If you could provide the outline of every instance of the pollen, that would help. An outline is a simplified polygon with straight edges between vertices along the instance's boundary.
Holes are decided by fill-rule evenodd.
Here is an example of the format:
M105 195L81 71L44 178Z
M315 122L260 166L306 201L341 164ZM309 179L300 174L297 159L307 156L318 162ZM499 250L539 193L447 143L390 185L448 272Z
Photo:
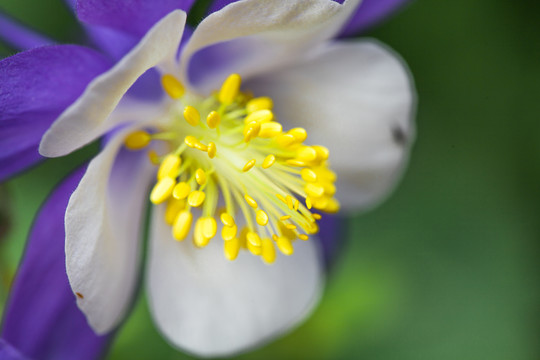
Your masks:
M330 153L326 146L307 144L308 132L303 127L288 128L274 115L274 100L266 96L253 97L251 93L242 89L241 76L233 73L224 80L222 86L207 97L189 93L173 74L165 74L161 79L163 88L171 99L168 111L156 128L134 131L125 138L125 147L134 151L147 151L151 162L156 165L156 181L150 194L151 203L164 208L164 220L171 228L172 237L178 241L189 239L200 252L211 242L222 241L223 255L232 262L240 256L258 256L264 264L273 264L281 257L293 255L297 241L309 241L310 235L318 232L318 222L324 213L333 213L339 210L339 204L334 196L336 176L329 166ZM294 118L286 119L294 124Z

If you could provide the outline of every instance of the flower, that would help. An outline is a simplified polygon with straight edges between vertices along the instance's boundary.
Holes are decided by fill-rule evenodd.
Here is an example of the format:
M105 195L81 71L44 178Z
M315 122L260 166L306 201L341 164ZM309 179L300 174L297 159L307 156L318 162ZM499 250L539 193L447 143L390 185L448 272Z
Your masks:
M413 131L410 120L414 99L411 81L401 61L375 41L349 42L332 41L356 9L358 1L335 2L326 0L266 1L245 0L233 3L207 16L180 47L186 16L182 10L171 10L167 0L162 8L142 2L136 10L149 10L142 25L130 17L134 9L126 9L122 2L79 1L79 17L94 24L126 29L143 39L115 64L94 51L72 45L33 49L3 67L17 75L37 72L35 58L53 66L46 78L61 84L56 93L33 90L37 97L40 134L49 126L51 112L56 119L41 139L40 154L50 157L63 156L107 134L107 142L85 171L71 177L49 206L66 206L66 193L78 183L65 212L66 264L71 288L93 331L105 335L119 325L129 309L138 279L140 262L140 233L148 186L154 187L149 197L153 203L147 273L151 311L159 329L173 345L202 356L229 356L271 339L300 322L317 304L324 281L324 266L316 238L318 214L310 208L334 212L339 207L333 193L345 209L367 208L388 191L403 168ZM135 91L151 89L156 71L167 96L154 100ZM88 33L102 41L103 28L94 27ZM244 251L238 254L242 244L272 266ZM195 245L184 240L193 226ZM114 57L126 52L113 48L108 54ZM337 193L334 173L328 168L329 162L338 174ZM53 97L55 108L44 112ZM164 16L151 28L147 22ZM24 148L12 152L18 160ZM147 157L146 148L159 171ZM220 232L224 240L212 239ZM305 198L302 204L293 195ZM276 246L285 256L276 255ZM217 210L222 200L225 210Z

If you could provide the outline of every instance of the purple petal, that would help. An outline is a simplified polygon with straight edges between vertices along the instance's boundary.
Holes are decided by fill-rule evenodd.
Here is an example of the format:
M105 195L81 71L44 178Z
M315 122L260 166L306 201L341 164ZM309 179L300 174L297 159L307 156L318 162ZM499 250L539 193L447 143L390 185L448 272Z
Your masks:
M341 251L342 246L344 245L344 241L347 237L347 222L345 218L336 215L324 214L319 222L319 232L317 235L320 239L323 256L326 267L327 270L331 270Z
M68 282L65 267L64 240L64 214L70 196L79 182L84 172L82 167L66 179L57 187L43 206L33 226L24 256L13 284L5 313L2 331L2 338L19 351L29 357L40 359L53 359L57 360L68 359L94 359L100 356L106 348L110 338L97 336L89 327L85 318L76 305L75 296L72 292Z
M403 5L411 0L364 0L349 21L344 27L340 35L342 37L356 34L380 22L403 6ZM342 3L344 1L337 1Z
M28 360L28 358L19 353L18 350L13 347L4 340L0 338L0 359L3 360Z
M77 15L81 21L94 25L101 25L129 33L138 37L142 37L156 22L175 9L181 9L188 12L193 4L194 0L154 0L150 1L146 0L77 0Z
M95 51L87 48L71 45L36 48L5 59L0 62L0 163L13 169L9 171L3 166L0 172L0 180L4 179L20 169L30 166L40 159L37 153L37 147L44 132L59 115L67 107L81 94L88 83L96 76L106 70L110 64L104 57ZM21 158L16 155L22 152L28 155ZM12 160L19 164L11 164ZM34 156L29 155L33 150Z
M14 48L18 50L25 50L41 46L53 44L54 42L46 37L28 28L11 18L0 12L0 38Z

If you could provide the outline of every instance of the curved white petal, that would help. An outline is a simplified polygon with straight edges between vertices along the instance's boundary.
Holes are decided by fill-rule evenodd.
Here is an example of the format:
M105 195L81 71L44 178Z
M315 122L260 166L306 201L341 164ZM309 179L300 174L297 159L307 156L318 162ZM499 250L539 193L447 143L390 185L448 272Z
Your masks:
M303 60L290 68L256 79L245 85L258 96L268 95L274 99L276 117L291 127L306 127L308 134L307 143L326 145L330 150L330 165L338 173L337 196L344 209L362 209L372 205L392 188L400 174L408 157L409 148L414 136L413 118L415 107L415 94L413 82L403 61L388 49L373 41L335 43L321 50L319 54Z
M193 84L200 92L207 92L217 86L230 72L237 72L245 78L277 68L293 61L299 56L334 36L358 5L359 0L348 0L343 5L327 0L246 0L233 3L210 15L199 24L183 51L181 61L185 73L194 54L201 49L220 43L227 42L225 47L220 49L221 57L215 66L207 69L204 77Z
M149 183L153 175L151 166L144 152L129 152L124 149L119 151L126 133L125 131L112 138L101 153L92 160L84 176L70 199L65 218L66 236L66 266L69 279L73 292L77 294L77 304L87 317L92 328L99 334L112 330L122 319L130 304L137 280L140 254L140 234L143 209L146 202Z
M180 348L201 356L226 356L241 352L267 341L295 326L309 314L319 299L323 283L322 263L314 240L295 242L295 253L288 258L280 254L272 266L264 265L261 259L243 251L234 262L227 261L223 252L223 240L216 236L205 249L197 249L189 239L178 243L171 235L171 228L163 221L163 208L158 208L153 211L148 280L148 293L151 311L160 330L169 341Z
M110 70L94 79L87 87L84 93L68 108L62 114L45 134L41 142L39 151L43 156L52 157L63 156L83 146L119 124L119 118L109 117L125 93L142 74L149 69L158 65L168 67L174 60L183 31L186 15L183 11L177 10L169 14L157 23L144 37L138 45Z

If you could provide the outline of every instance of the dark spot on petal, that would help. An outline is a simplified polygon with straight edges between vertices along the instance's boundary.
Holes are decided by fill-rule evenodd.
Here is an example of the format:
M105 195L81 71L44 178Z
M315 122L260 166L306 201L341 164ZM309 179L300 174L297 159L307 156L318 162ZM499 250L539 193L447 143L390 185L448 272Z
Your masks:
M396 125L392 127L391 131L392 133L392 137L395 143L399 146L405 146L407 142L407 136L403 129L398 125Z
M84 299L84 298L83 294L82 294L78 292L75 293L78 298L83 299Z

